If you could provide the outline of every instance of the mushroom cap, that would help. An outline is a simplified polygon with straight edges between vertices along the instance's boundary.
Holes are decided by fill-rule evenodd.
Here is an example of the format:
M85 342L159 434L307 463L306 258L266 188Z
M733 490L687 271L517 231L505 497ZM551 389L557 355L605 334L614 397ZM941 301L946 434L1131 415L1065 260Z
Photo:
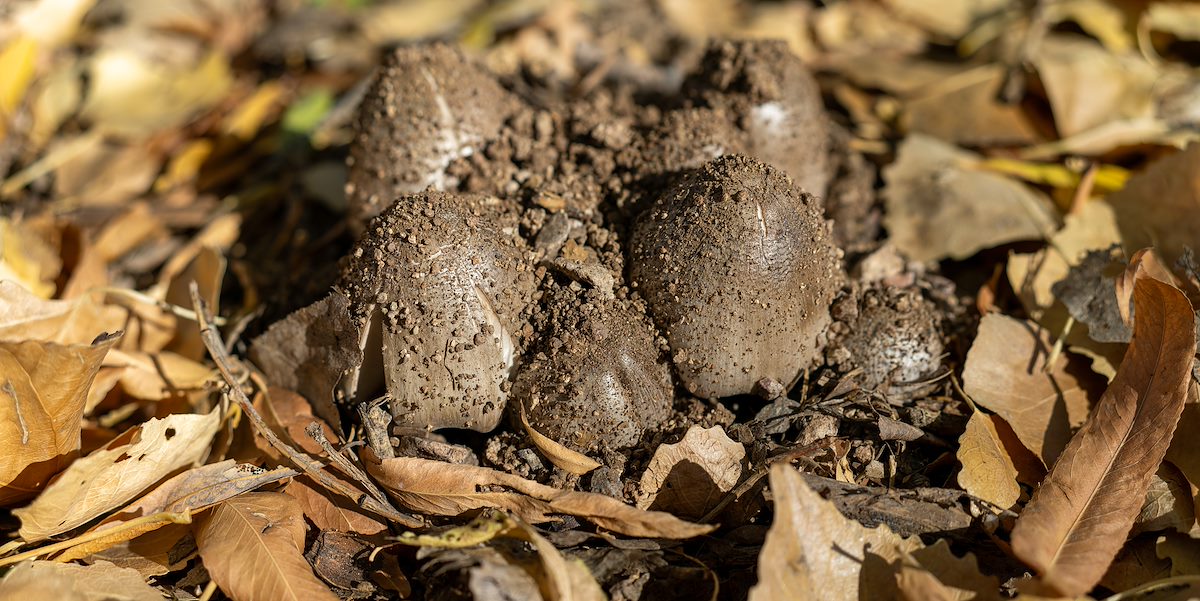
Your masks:
M460 50L443 44L399 48L386 57L364 97L356 120L350 152L347 189L351 215L358 228L383 210L397 196L417 193L426 189L453 190L458 184L445 170L454 160L473 154L499 133L505 121L520 105L514 96L500 85L494 76L465 57Z
M623 449L637 444L646 429L666 420L671 412L673 393L669 367L659 356L654 325L627 300L614 299L602 300L598 294L589 299L560 304L563 310L550 318L551 325L539 338L538 349L521 368L511 395L524 405L530 424L537 431L579 452L590 453L600 448ZM569 290L558 290L556 296L576 298Z
M786 43L772 40L717 41L708 48L698 71L692 74L685 84L686 93L696 101L711 107L725 107L728 114L739 116L741 127L748 137L749 154L784 171L805 191L823 198L832 179L831 142L831 126L825 111L819 87L801 60L790 51Z
M493 429L501 419L519 350L516 334L520 329L520 319L535 286L528 248L519 234L515 208L493 197L429 192L402 198L371 222L344 268L338 286L351 301L351 312L366 333L360 344L381 348L379 365L396 423L421 428L467 428L483 432ZM372 347L364 352L378 354Z
M671 347L676 370L685 387L697 396L711 398L750 393L758 380L767 377L788 385L818 354L818 338L830 322L829 306L842 281L839 249L833 243L817 199L797 188L783 172L750 157L731 155L714 160L667 191L640 219L631 235L630 277L648 304Z
M844 357L842 368L862 367L862 385L870 389L887 386L889 393L899 398L911 397L910 392L919 392L930 377L941 371L945 346L940 313L932 301L925 298L917 288L887 288L866 289L857 301L857 314L847 321L845 334L830 344L834 361Z

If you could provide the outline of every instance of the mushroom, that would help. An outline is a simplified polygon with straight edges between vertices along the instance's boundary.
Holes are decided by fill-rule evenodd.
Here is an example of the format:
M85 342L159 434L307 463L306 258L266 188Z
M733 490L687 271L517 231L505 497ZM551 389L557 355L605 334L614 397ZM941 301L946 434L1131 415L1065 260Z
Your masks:
M642 309L627 299L614 298L610 290L551 284L541 303L543 311L536 350L521 367L511 395L515 402L521 402L533 429L576 451L590 453L603 449L625 449L638 443L644 430L664 421L671 412L673 393L669 366L661 360L656 341L656 330Z
M718 42L711 45L702 60L700 69L689 77L685 85L686 92L696 102L712 108L724 108L727 114L738 116L740 125L748 137L749 154L786 172L805 191L824 198L832 175L830 125L817 84L802 62L783 41L747 40Z
M350 299L351 312L362 333L360 342L367 358L351 382L351 395L361 401L382 383L386 388L394 421L399 425L428 429L467 428L483 432L492 430L502 417L519 351L520 320L535 287L530 252L518 232L516 208L496 198L429 191L400 199L372 222L344 267L337 288Z
M350 151L347 192L353 224L360 228L399 195L418 193L427 189L454 190L458 184L446 169L456 159L472 155L497 136L506 120L519 106L519 101L499 84L490 73L466 59L459 50L443 44L400 48L388 55L363 99L355 125L354 139Z
M737 155L719 157L666 191L637 223L632 234L629 262L632 283L644 297L670 345L676 370L685 387L696 396L711 398L751 393L756 382L765 377L790 385L818 354L818 340L831 320L828 308L843 279L840 262L841 252L833 242L817 198L799 189L784 173L755 159Z

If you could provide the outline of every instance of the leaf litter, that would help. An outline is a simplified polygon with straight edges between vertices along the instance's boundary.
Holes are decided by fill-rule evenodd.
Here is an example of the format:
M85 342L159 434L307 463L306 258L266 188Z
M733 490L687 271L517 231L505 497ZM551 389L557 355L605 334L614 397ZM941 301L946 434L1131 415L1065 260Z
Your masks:
M0 11L0 440L6 449L0 498L9 511L0 594L51 598L607 599L867 599L1132 598L1169 586L1188 596L1200 571L1194 501L1200 462L1188 434L1197 420L1195 202L1197 13L1189 4L980 0L945 6L915 1L570 3L201 1L166 8L154 2L31 0Z

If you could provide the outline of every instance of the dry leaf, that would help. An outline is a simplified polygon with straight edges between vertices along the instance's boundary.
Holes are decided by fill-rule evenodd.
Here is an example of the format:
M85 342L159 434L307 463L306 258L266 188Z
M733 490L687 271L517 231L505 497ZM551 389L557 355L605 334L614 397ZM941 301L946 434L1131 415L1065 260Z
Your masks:
M340 428L339 412L333 402L334 389L345 372L363 363L363 354L358 340L361 335L350 316L349 301L341 293L333 293L327 297L293 313L272 325L265 333L254 340L250 349L250 357L273 385L295 391L310 401L317 414L336 427Z
M556 547L542 536L531 526L519 520L512 520L515 527L509 529L509 535L528 541L537 553L542 563L541 574L534 575L539 582L543 597L548 601L603 601L608 598L587 568L580 561L568 561Z
M57 251L36 233L20 223L15 223L5 218L0 218L0 280L9 280L19 284L40 298L51 298L56 290L56 279L62 267L62 262Z
M1071 266L1078 264L1088 251L1105 249L1120 241L1116 218L1112 207L1104 201L1086 202L1078 213L1068 214L1064 220L1064 226L1052 236L1046 248L1035 253L1010 255L1007 271L1010 284L1030 314L1040 319L1041 313L1053 304L1055 299L1050 287L1065 278Z
M944 538L932 545L903 555L897 579L897 587L902 598L908 601L970 601L1001 600L997 578L981 574L974 556L968 555L960 559L953 554Z
M913 133L900 144L895 162L884 169L886 212L885 224L892 236L891 242L911 259L919 261L939 260L945 258L964 259L983 249L1014 241L1045 239L1058 229L1049 201L1045 196L1020 182L1001 175L970 169L980 157L930 137Z
M1020 498L1020 487L1017 481L1018 473L1013 461L1004 448L995 424L998 417L975 411L971 416L959 441L957 456L962 468L957 477L960 486L974 496L1002 508L1011 508Z
M5 309L0 315L0 340L35 340L68 344L89 344L98 336L106 332L120 331L127 322L125 311L117 307L101 305L87 297L66 301L40 299L12 281L0 281L0 305Z
M1082 36L1070 35L1050 35L1041 43L1033 61L1049 99L1059 134L1066 138L1118 121L1132 122L1155 116L1153 87L1158 78L1158 71L1139 55L1115 55L1095 41Z
M1088 392L1079 380L1067 371L1067 356L1060 356L1049 374L1044 369L1051 346L1046 332L1034 324L998 314L990 314L983 317L976 337L967 356L963 377L964 390L976 403L1003 418L1012 428L1021 442L1047 465L1052 464L1069 440L1072 429L1084 422L1088 412Z
M195 525L196 541L204 566L223 592L236 601L337 601L336 595L314 575L312 569L303 556L305 545L305 525L299 505L293 498L281 493L253 492L229 499L214 508Z
M141 535L129 541L118 543L104 550L91 555L87 561L101 560L110 562L118 566L134 569L145 577L160 576L184 568L196 554L195 542L189 524L169 524Z
M1195 349L1194 316L1190 303L1178 289L1155 280L1143 279L1135 285L1136 320L1134 338L1113 382L1097 404L1088 421L1074 437L1021 514L1011 535L1014 554L1039 571L1041 584L1049 590L1068 595L1085 594L1100 580L1131 529L1157 466L1162 460L1184 405Z
M1020 106L1002 103L998 97L1005 80L1005 68L998 63L969 70L924 91L919 95L905 101L903 121L909 131L925 134L944 141L969 146L1004 146L1029 144L1042 139Z
M416 512L434 515L455 516L474 509L497 508L512 512L530 523L541 523L553 520L553 514L566 514L586 519L608 530L631 536L679 539L690 538L712 531L714 527L686 522L666 513L641 510L602 494L561 490L505 473L487 468L408 457L381 459L365 448L363 458L368 472L402 505Z
M705 428L695 425L689 428L679 443L659 445L641 478L640 487L646 498L638 502L639 507L664 511L689 519L697 520L704 516L730 491L740 482L743 475L746 452L744 445L729 438L720 426Z
M76 203L86 206L99 206L114 207L122 205L146 192L152 183L160 167L161 159L156 150L145 143L137 143L124 145L102 141L91 145L62 162L55 171L54 188L56 199L65 203Z
M956 40L967 34L976 21L1005 7L1007 0L963 0L955 2L945 2L938 0L885 0L885 4L892 8L899 16L937 34Z
M520 422L531 441L541 454L557 467L577 476L581 476L599 468L602 464L583 454L573 450L539 432L530 425L527 418L524 404L522 403L519 414Z
M923 547L918 538L903 539L884 525L871 529L844 517L832 503L813 491L794 468L782 462L772 466L770 473L770 489L775 503L775 516L759 556L759 582L750 592L749 601L794 601L810 599L825 601L857 601L861 598L894 598L896 567L892 565L906 552L911 552Z
M71 530L124 504L163 478L182 468L201 461L209 452L211 442L221 423L219 408L207 414L174 414L162 419L151 419L119 437L104 447L75 462L28 506L12 511L23 523L18 533L29 543Z
M1108 200L1115 212L1125 248L1136 249L1153 246L1163 255L1169 265L1173 265L1187 246L1197 250L1196 232L1200 230L1200 179L1194 176L1200 168L1200 143L1193 143L1185 149L1150 163L1148 167L1131 178L1125 188L1109 196Z
M0 583L0 599L16 599L72 601L162 601L163 597L159 590L149 585L137 571L119 567L107 562L100 562L87 566L46 561L33 561L22 563L13 568Z
M118 340L119 335L99 338L93 345L63 345L40 341L0 342L0 478L0 506L35 495L50 477L60 470L80 447L82 422L88 392L105 356Z
M6 41L0 52L0 71L6 74L4 78L0 78L0 141L5 139L10 120L23 99L27 88L34 75L35 61L37 57L37 41L27 36L17 36Z
M366 513L345 498L314 487L308 477L301 477L292 480L283 491L297 500L305 516L321 531L329 531L352 532L368 536L387 531L387 525Z
M1143 504L1136 518L1130 536L1146 532L1174 529L1180 532L1188 532L1196 522L1195 510L1191 486L1180 469L1165 460L1158 468L1150 482Z
M174 394L190 392L202 389L213 376L213 370L203 364L170 352L165 351L152 354L143 352L129 352L114 350L105 362L105 367L119 370L119 377L117 381L126 394L136 399L150 401L159 401Z
M227 60L218 52L212 52L192 66L179 68L150 59L131 48L105 45L90 57L88 71L90 82L89 91L81 115L103 130L132 138L137 138L165 128L177 127L224 98L233 80ZM138 110L130 111L129 106L137 106Z

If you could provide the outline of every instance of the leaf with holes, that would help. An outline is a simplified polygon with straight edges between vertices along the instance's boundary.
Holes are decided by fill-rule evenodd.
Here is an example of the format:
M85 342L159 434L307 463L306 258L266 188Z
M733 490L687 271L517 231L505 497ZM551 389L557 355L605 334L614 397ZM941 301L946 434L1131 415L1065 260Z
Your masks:
M21 521L20 536L28 542L34 542L74 529L123 505L165 477L204 459L210 451L210 444L221 423L220 411L215 409L208 414L174 414L162 419L152 419L118 437L107 445L72 464L27 507L12 511Z

